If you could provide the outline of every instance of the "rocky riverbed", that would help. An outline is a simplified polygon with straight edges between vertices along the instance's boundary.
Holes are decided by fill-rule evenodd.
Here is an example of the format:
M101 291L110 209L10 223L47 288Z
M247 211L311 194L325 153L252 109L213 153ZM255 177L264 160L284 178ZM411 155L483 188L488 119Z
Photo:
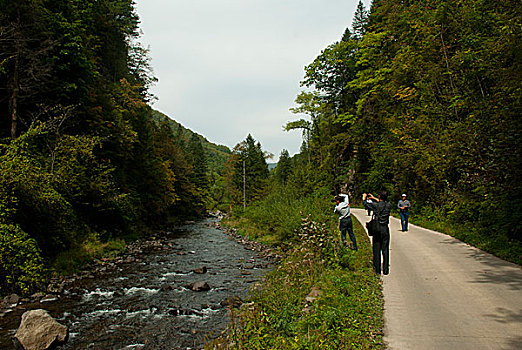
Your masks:
M222 228L216 219L209 219L195 223L192 222L144 241L132 243L124 254L112 260L99 261L89 266L80 274L66 278L55 279L51 281L46 295L40 294L11 303L10 307L0 319L0 348L5 349L13 348L11 339L19 325L22 312L33 309L44 309L69 329L69 341L59 349L182 349L201 348L204 343L221 332L228 322L228 308L240 305L247 295L250 288L256 285L278 257L276 252L258 243L250 241L236 234L234 230Z

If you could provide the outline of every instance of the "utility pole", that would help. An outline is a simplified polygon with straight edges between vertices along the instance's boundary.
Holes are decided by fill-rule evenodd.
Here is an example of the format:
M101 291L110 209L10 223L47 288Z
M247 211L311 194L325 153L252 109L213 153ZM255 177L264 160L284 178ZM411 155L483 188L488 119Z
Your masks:
M246 162L247 161L243 160L243 204L244 210L246 207Z

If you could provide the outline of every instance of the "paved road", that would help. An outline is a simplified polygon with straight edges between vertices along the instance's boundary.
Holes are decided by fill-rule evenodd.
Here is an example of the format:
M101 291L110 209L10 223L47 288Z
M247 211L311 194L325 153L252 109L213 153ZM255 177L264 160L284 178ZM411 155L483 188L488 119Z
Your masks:
M390 274L382 277L385 301L385 339L391 349L401 350L446 349L471 350L490 349L522 349L522 267L506 262L480 250L469 246L449 236L410 224L409 232L400 232L400 220L391 217L390 227L391 235ZM370 220L363 209L352 209L352 213L363 223Z

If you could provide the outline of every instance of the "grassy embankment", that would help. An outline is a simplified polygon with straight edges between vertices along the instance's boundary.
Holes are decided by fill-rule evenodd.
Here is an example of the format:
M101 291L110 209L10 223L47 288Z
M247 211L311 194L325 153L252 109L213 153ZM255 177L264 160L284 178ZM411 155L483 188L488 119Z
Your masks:
M379 277L373 273L371 266L371 246L362 226L355 219L354 228L359 247L357 252L342 247L338 239L337 220L333 214L331 204L320 196L291 201L286 200L283 194L276 194L228 220L227 224L239 228L241 233L259 241L278 246L283 252L283 258L279 265L268 275L262 285L252 291L251 300L233 313L233 320L224 336L208 344L207 348L268 349L383 349L383 305L382 288Z

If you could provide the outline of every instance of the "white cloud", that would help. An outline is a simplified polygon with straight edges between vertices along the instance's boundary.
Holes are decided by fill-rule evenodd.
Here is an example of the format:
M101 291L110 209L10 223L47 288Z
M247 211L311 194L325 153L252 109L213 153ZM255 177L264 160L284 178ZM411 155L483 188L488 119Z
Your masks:
M269 151L277 155L284 147L292 154L299 150L301 135L297 132L285 133L281 128L287 121L297 118L288 111L299 91L299 82L303 77L303 68L308 64L328 45L338 40L349 25L358 0L184 0L137 0L137 10L142 22L141 27L144 33L142 42L151 48L152 65L159 81L152 91L160 99L153 106L210 140L232 147L250 133Z

